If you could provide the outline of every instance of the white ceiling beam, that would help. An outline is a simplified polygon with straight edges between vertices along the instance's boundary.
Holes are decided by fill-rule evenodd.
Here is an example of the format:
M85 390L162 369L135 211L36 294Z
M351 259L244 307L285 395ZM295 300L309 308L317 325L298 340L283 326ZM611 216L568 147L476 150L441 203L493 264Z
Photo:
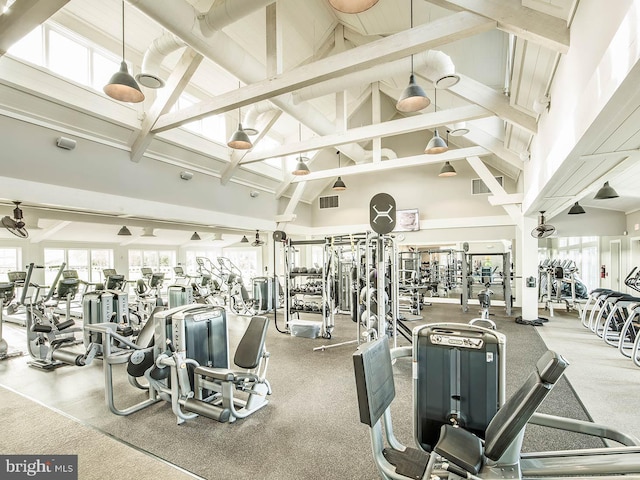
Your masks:
M294 215L295 210L301 199L303 194L306 187L306 183L307 182L303 181L297 184L293 194L282 216L290 216Z
M537 123L535 118L512 107L507 96L479 82L461 74L457 74L460 76L460 82L447 90L472 103L478 104L490 111L503 120L523 129L533 135L537 134Z
M497 206L513 204L522 204L524 195L521 193L515 193L517 194L496 195L492 195L488 197L489 203L493 206Z
M465 134L464 137L474 143L485 148L501 159L522 171L524 168L524 163L520 158L520 157L505 147L503 141L486 132L472 123L466 125L469 129L469 133Z
M489 151L481 147L471 147L467 148L451 150L441 154L424 154L372 163L361 164L338 168L329 169L311 173L302 177L296 177L292 179L292 183L311 181L327 178L340 176L344 177L352 175L371 173L404 168L416 167L431 164L464 159L470 156L477 156L490 155Z
M502 197L506 197L509 195L502 186L498 182L483 161L476 155L470 155L466 158L469 164L489 189L494 196ZM521 209L514 204L503 204L501 205L516 225L520 224L522 217Z
M67 4L70 0L18 0L10 7L6 13L0 15L0 57L4 55L12 45L21 39L39 25L43 23L59 10Z
M381 39L370 43L294 69L270 79L264 80L218 96L213 99L199 103L181 111L164 115L160 118L153 129L155 133L177 127L194 120L236 109L262 100L272 98L337 76L359 71L375 65L406 57L424 50L438 47L495 28L495 22L471 13L461 12Z
M48 227L37 234L30 237L30 243L39 243L50 238L57 233L68 226L73 222L69 221L60 221L49 227Z
M563 54L568 52L570 41L569 29L565 20L523 6L517 1L491 0L427 0L433 4L453 11L469 11L496 21L499 29Z
M131 161L139 162L143 155L155 136L151 131L158 118L169 110L173 106L188 84L204 57L188 46L174 68L164 88L160 90L154 102L142 123L141 129L137 137L132 146L130 156Z
M399 119L377 124L354 128L347 131L319 137L314 137L298 143L283 145L266 152L250 152L241 163L246 164L264 160L270 158L275 158L308 151L363 141L368 141L373 138L403 134L433 128L441 125L491 116L491 112L477 105L471 105L436 112L423 114Z
M253 141L254 145L258 144L264 137L282 114L282 110L278 109L274 109L260 116L258 119L256 127L259 132L258 136ZM245 157L248 152L241 150L234 150L231 156L230 162L222 173L220 180L222 185L226 185L233 176L239 167L242 159Z

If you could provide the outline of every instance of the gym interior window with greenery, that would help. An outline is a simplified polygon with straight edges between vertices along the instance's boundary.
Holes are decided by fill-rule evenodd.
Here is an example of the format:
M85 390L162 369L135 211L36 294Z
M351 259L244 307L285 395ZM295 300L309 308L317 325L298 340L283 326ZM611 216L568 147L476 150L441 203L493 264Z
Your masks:
M75 249L53 248L44 248L45 282L46 285L51 285L55 279L60 265L64 262L67 270L76 270L79 278L85 281L96 283L104 280L102 271L106 268L113 268L113 249Z
M164 273L164 277L165 281L172 281L174 277L173 265L176 265L176 252L173 250L145 250L131 249L128 253L128 260L129 270L127 280L136 280L141 278L141 267L148 267L152 269L154 273L159 272Z

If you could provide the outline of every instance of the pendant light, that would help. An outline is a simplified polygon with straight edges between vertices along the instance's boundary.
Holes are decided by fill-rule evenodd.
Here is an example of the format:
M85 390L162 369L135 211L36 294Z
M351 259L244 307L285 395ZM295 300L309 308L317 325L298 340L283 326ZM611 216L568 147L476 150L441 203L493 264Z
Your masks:
M122 227L117 234L119 236L130 236L132 235L130 231L127 227L128 226L122 226Z
M440 137L437 129L438 128L434 129L434 134L432 138L428 143L425 149L424 153L429 154L435 154L447 152L448 148L447 143ZM437 112L437 89L434 89L434 112Z
M412 112L416 112L425 108L430 105L430 101L422 87L416 83L414 72L414 59L412 54L411 56L411 73L408 86L403 91L396 104L396 109L401 112L407 113ZM410 27L413 28L413 0L410 0Z
M201 239L201 238L197 232L194 232L190 239L192 241L200 241Z
M447 177L456 176L457 174L456 170L454 168L450 163L449 161L446 161L442 167L438 175L440 177Z
M229 147L238 150L246 150L251 149L253 145L246 131L243 129L241 121L241 110L242 109L238 108L238 127L237 129L230 138L227 144ZM240 89L240 82L237 87Z
M579 205L579 202L575 202L575 203L570 209L568 212L569 215L585 214L586 213L583 207Z
M363 12L374 6L379 0L329 0L329 4L336 10L342 13L355 14Z
M596 194L594 198L595 199L608 199L615 198L619 197L618 193L610 186L608 181L606 181L603 186Z
M240 243L249 243L249 241L245 234L241 239Z
M120 70L113 75L108 84L102 89L108 96L116 100L124 102L137 103L144 101L145 97L134 78L129 74L125 58L125 33L124 10L124 0L122 2L122 60L120 66Z
M347 189L346 185L343 181L339 175L337 179L331 188L335 191L343 191ZM340 151L337 152L338 157L339 169L341 166L341 156Z
M295 168L292 172L293 175L298 176L308 175L310 173L310 169L308 167L307 163L309 159L300 155L296 164ZM299 122L299 142L301 142L301 125Z

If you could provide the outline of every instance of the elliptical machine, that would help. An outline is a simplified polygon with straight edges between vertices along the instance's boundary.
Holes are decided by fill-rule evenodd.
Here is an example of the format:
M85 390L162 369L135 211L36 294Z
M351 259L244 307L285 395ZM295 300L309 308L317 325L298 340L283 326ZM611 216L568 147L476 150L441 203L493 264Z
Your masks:
M48 371L52 370L64 365L72 365L83 366L91 363L98 350L98 345L91 344L84 355L61 348L72 346L83 342L75 338L75 333L83 331L75 326L75 321L69 317L70 305L71 301L77 292L78 284L77 279L70 278L59 280L66 265L63 263L60 267L53 283L45 297L39 298L39 286L34 298L26 300L26 287L23 291L21 303L27 307L26 323L28 351L32 359L28 364L32 367ZM66 301L66 312L65 319L61 320L54 310L59 301ZM29 263L25 284L30 285L33 269L45 267Z

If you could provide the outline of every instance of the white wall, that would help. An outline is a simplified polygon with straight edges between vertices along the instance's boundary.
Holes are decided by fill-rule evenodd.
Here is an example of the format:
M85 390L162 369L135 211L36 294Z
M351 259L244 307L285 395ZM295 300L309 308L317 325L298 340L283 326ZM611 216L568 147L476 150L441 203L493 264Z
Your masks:
M564 212L550 219L546 220L546 222L556 227L556 236L561 237L592 236L611 236L622 235L625 230L628 230L627 219L624 213L615 211L589 207L585 207L586 214L574 215L569 215Z

